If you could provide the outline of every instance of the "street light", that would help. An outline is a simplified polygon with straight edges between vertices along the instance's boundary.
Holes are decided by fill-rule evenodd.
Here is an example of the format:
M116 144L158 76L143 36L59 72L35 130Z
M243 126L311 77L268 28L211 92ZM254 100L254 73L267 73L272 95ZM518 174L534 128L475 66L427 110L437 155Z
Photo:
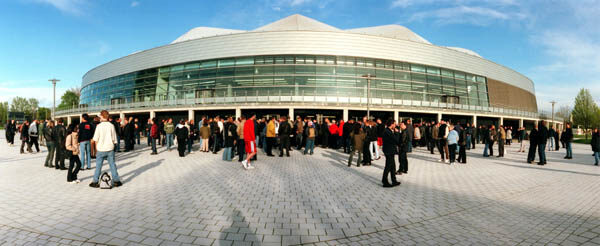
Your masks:
M53 86L53 105L52 116L52 120L55 120L55 98L56 92L55 94L56 90L55 91L56 87L56 83L60 81L61 80L55 79L54 78L49 80L48 81L52 82Z
M552 100L554 101L549 102L552 104L552 113L551 117L552 123L551 123L553 127L554 123L554 108L556 101Z
M370 97L371 79L376 77L375 75L367 74L366 75L362 75L362 77L366 78L367 82L367 120L370 120L370 104L371 102Z

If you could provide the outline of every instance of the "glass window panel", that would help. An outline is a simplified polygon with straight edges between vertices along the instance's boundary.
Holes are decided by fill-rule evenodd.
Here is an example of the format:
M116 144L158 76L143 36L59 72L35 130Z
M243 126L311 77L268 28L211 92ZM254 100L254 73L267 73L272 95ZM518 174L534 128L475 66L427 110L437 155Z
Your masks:
M335 75L335 66L317 66L316 69L316 74L327 75Z
M348 78L338 77L337 80L337 86L340 87L356 87L356 80L353 78Z
M304 64L305 62L305 56L296 56L295 64Z
M274 86L289 85L294 85L294 77L292 76L275 76L273 79L273 84Z
M234 66L235 64L235 60L233 59L221 59L223 60L218 60L218 67L227 67Z
M426 70L425 66L416 64L411 64L411 71L423 73L427 72L426 71Z
M253 86L253 77L235 77L233 81L233 86L246 87Z
M364 58L356 58L356 66L365 66L365 62Z
M372 59L365 59L365 66L368 67L373 67L374 65L374 60Z
M255 73L255 69L254 66L247 66L243 67L236 67L235 70L235 76L251 76Z
M461 72L456 72L456 71L454 72L455 78L466 80L464 79L466 79L465 74Z
M284 64L285 62L285 58L282 56L276 56L278 57L274 57L274 63L277 64Z
M411 79L410 73L408 72L399 71L395 71L394 74L396 80L403 80L410 81Z
M326 59L325 63L328 64L332 65L335 64L335 57L333 56L327 56Z
M345 65L351 66L355 66L356 65L355 62L355 58L353 57L346 57Z
M336 73L339 76L356 76L356 72L355 67L343 66L337 66Z
M325 57L323 56L317 56L316 59L316 64L325 64Z
M238 66L242 66L253 65L254 63L254 58L252 57L244 57L240 58L237 58L236 61L235 65Z
M260 76L262 77L255 76L254 79L254 86L272 86L273 84L273 77L271 76Z
M466 88L467 83L466 82L466 81L459 79L455 79L455 86L458 87Z
M170 70L170 66L168 67L163 67L159 68L159 73L168 73ZM118 78L120 79L124 78L122 77L122 76Z
M439 75L440 73L440 69L436 67L427 67L427 73L430 74L434 74Z
M425 83L426 81L426 75L413 73L412 75L411 73L412 81L415 81Z
M395 88L396 90L411 91L411 82L407 81L396 81L395 84Z
M376 72L376 76L377 78L386 79L394 79L394 72L393 70L377 69Z
M430 102L441 102L442 100L441 101L441 97L440 95L436 95L431 94L427 95L427 100Z
M416 83L412 83L411 85L412 87L412 91L415 92L424 92L425 90L425 84Z
M274 66L274 74L294 74L294 66L292 65L278 65Z
M387 80L373 79L371 87L373 88L384 89L388 89L393 90L394 88L394 84L392 80Z
M364 75L369 75L367 74L375 75L375 70L374 68L358 67L356 69L356 76L358 77L362 77Z
M476 82L476 77L474 75L468 74L466 76L466 80L470 82Z
M233 84L233 79L231 78L220 78L216 80L216 88L224 88L231 87Z
M336 85L336 81L335 77L331 76L317 76L316 79L316 86L319 87L323 86L325 87L330 86L334 86Z
M385 68L389 69L393 69L394 68L394 64L393 61L386 60L385 63Z
M300 86L302 87L298 87L298 95L303 96L315 96L316 88L312 86Z
M383 60L376 60L375 65L376 63L376 67L381 68L385 68L385 61Z
M185 64L185 68L184 68L185 70L198 69L200 68L200 64L198 63L192 63L190 64Z
M200 75L199 71L190 71L192 72L187 72L186 75L186 79L188 80L192 80L200 78L199 77L199 73Z
M488 95L486 94L480 93L479 95L479 99L483 101L488 101Z
M427 81L428 83L440 85L442 82L441 77L435 76L427 75Z
M272 65L268 65L266 66L255 66L254 69L254 74L257 75L272 75L273 73L273 67Z
M315 74L316 71L316 67L313 65L297 65L295 68L295 73L298 74Z
M233 76L234 74L234 67L226 67L224 68L219 68L217 72L217 77Z
M313 56L306 56L305 59L305 63L308 64L314 64L315 62L315 57Z
M432 84L428 85L428 89L427 91L428 93L437 94L442 94L442 87L439 85L430 85Z
M390 90L380 90L376 89L371 91L372 93L372 97L376 98L391 99L394 97L394 92Z
M446 95L452 96L456 95L456 92L454 87L450 87L444 86L443 89L443 94Z
M182 71L184 69L184 65L176 65L171 67L171 71ZM141 75L143 76L146 74Z
M270 56L266 56L265 58L264 56L264 64L273 64L274 62L274 57Z
M260 56L258 56L254 58L255 65L256 64L264 64L264 57Z
M486 81L485 77L477 76L477 82L481 83L485 83Z
M216 67L217 63L217 61L216 60L212 60L210 61L203 61L201 64L201 68L212 68Z
M295 79L295 84L300 86L304 86L308 85L308 78L311 76L296 76Z
M443 77L442 80L442 84L445 86L449 86L453 87L455 86L455 82L454 79L445 77Z
M294 58L296 57L292 56L285 56L285 64L294 64Z
M452 70L442 69L441 72L442 75L445 76L450 77L454 77L454 74Z

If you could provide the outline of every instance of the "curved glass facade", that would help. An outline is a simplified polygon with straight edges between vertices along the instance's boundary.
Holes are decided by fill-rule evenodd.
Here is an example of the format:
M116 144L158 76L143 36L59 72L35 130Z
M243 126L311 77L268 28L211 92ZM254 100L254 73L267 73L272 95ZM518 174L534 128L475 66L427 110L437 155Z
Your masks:
M436 102L449 102L466 105L489 107L489 101L486 78L481 76L448 69L404 62L356 57L307 55L283 55L281 56L260 56L227 58L194 62L144 70L126 74L95 82L82 88L81 104L92 106L164 100L201 98L210 97L267 96L324 96L367 97L367 80L362 76L368 74L377 76L371 80L371 98L395 99Z

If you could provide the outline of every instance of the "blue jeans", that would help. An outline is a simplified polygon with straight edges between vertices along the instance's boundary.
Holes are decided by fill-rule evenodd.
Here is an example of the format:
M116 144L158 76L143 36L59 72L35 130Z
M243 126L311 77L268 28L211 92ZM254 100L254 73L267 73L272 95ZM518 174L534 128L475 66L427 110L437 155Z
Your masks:
M89 140L85 141L80 142L80 153L81 165L81 169L83 169L85 168L85 164L87 161L87 167L90 168L91 168L91 145Z
M471 148L471 137L469 134L466 138L466 144L467 142L466 146L466 150L470 150Z
M310 150L310 154L313 154L314 152L314 139L311 139L307 138L306 141L306 146L304 151L304 155L305 154L309 153L309 149Z
M149 138L150 142L151 140L152 153L157 153L156 145L156 141L157 139L150 137Z
M600 152L594 152L595 161L595 165L598 165L600 160Z
M120 151L120 136L118 135L115 137L117 138L117 142L115 151Z
M149 132L146 134L147 138L147 145L150 146L151 145L151 141L150 132Z
M413 143L413 139L411 138L409 138L409 143L407 147L408 147L408 151L406 152L412 152Z
M490 144L486 143L485 144L483 155L484 157L488 157L489 155L488 153L489 145Z
M190 138L188 138L188 144L187 142L188 146L187 144L188 153L191 153L192 151L193 140Z
M571 142L566 142L566 156L570 158L572 158L572 149Z
M231 161L232 159L232 147L225 147L223 153L223 155L222 160L227 161Z
M98 151L96 154L96 167L94 175L93 180L94 183L98 183L101 174L103 161L106 160L108 161L111 173L113 183L114 182L120 181L120 179L118 175L117 168L115 162L114 151L108 151L104 152Z
M554 137L550 137L549 140L550 144L549 145L551 151L555 150L554 149L554 144L555 140L554 142Z
M541 163L546 163L546 157L545 152L546 144L539 144L538 147L538 151L540 162Z
M138 131L139 132L135 132L135 138L138 145L140 145L140 132Z
M168 134L167 132L166 136L167 148L167 150L170 150L171 146L173 146L173 134Z

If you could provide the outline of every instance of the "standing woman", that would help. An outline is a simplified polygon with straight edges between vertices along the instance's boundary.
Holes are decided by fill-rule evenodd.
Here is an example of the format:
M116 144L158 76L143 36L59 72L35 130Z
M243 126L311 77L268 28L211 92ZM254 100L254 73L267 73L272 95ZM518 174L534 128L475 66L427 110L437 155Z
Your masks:
M352 162L354 153L358 153L358 155L357 166L360 167L361 165L362 160L363 144L365 141L366 135L363 130L360 126L359 124L355 124L349 137L350 137L352 145L352 148L350 149L350 153L348 161L348 167L350 167Z
M200 151L203 152L209 152L209 146L210 132L210 128L208 127L208 123L207 121L203 121L202 123L202 127L200 129L201 144L201 148Z
M313 155L314 151L315 139L317 135L318 134L314 124L310 121L308 121L308 124L305 130L307 139L306 140L306 148L305 146L304 154L310 153L308 154Z
M81 162L79 158L80 148L78 140L78 128L76 124L71 124L68 128L68 136L66 137L65 146L67 151L69 151L69 164L67 178L67 182L77 183L81 182L76 178L81 166Z
M27 146L27 151L31 153L31 149L29 145L29 134L28 136L29 128L29 123L30 122L26 121L21 125L20 130L20 137L22 141L20 152L22 154L24 154L24 147Z
M597 166L599 165L600 157L600 133L598 129L599 128L595 128L592 135L591 142L591 146L592 150L594 153L595 160L595 164L593 164Z
M179 124L177 126L174 132L177 138L179 155L180 157L184 157L188 138L188 128L184 125L185 123L182 119Z
M53 165L53 161L56 148L56 141L54 131L54 123L53 121L49 121L47 125L44 129L44 137L46 140L46 145L48 149L48 153L46 158L45 161L45 167L54 167Z

